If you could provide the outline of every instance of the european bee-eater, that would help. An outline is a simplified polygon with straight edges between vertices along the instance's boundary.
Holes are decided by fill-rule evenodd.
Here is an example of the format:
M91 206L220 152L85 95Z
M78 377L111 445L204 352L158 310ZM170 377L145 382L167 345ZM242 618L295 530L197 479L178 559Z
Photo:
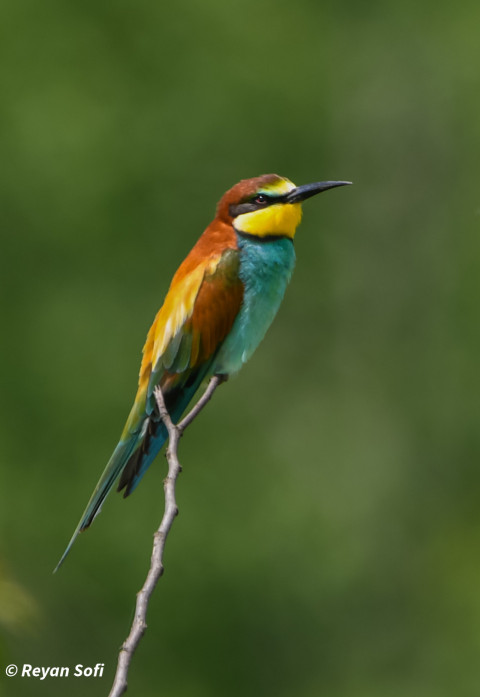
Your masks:
M119 478L118 491L124 490L125 497L132 493L169 436L160 418L153 389L160 385L169 414L177 422L204 379L214 375L227 376L238 371L259 345L278 310L295 265L293 240L302 215L301 201L324 191L351 183L344 181L325 181L297 187L289 180L274 173L241 181L225 193L217 206L216 217L203 233L174 276L164 302L156 316L144 346L137 394L119 441L90 499L79 523L57 567L63 562L79 532L89 527L113 485Z

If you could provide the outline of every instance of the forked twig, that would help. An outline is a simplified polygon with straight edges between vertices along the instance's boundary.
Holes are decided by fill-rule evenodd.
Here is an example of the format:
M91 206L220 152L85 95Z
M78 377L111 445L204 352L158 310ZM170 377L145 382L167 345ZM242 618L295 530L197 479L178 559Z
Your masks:
M160 387L155 388L154 392L161 418L167 429L169 438L166 453L168 465L168 474L164 481L165 503L165 511L159 528L154 534L153 548L150 567L143 588L138 592L134 617L130 632L120 649L116 673L109 697L119 697L124 694L127 689L127 678L132 657L147 627L146 617L149 601L155 587L164 570L163 561L164 549L167 537L178 511L175 495L175 488L177 477L181 470L181 466L178 457L178 443L183 432L193 421L211 398L218 385L225 380L225 376L212 376L205 391L181 422L175 425L171 419L165 404L164 397Z

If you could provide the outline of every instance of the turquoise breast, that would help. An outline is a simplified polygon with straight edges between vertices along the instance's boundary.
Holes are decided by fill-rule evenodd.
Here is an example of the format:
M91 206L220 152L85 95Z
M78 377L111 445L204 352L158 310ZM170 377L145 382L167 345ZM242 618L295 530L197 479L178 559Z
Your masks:
M242 306L229 334L226 338L216 358L213 372L217 374L230 374L238 371L250 357L264 337L278 310L295 265L295 253L292 241L288 238L268 239L263 240L237 233L240 253L240 263L239 274L244 286L244 294Z

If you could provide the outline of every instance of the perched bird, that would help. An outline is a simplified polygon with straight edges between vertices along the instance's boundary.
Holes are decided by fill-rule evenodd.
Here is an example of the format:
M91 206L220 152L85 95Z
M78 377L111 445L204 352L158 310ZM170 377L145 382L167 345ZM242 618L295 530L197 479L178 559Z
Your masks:
M170 415L175 423L179 419L204 379L214 375L227 376L239 370L257 348L276 314L293 271L295 260L293 240L302 215L301 201L324 191L351 183L344 181L326 181L296 187L289 179L273 174L241 181L226 192L218 204L215 218L203 233L174 276L164 302L156 316L144 346L137 394L119 441L90 499L79 523L57 567L63 562L79 532L89 527L109 492L119 478L118 491L124 491L125 497L132 493L167 439L167 431L160 418L153 388L160 386Z

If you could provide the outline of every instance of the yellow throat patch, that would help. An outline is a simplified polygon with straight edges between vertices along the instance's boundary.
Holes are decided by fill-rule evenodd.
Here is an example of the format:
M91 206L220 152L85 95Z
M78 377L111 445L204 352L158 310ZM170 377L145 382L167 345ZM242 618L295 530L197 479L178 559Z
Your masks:
M242 214L236 217L234 221L234 227L240 232L260 237L281 235L293 239L297 228L301 220L302 214L301 203L287 204L280 203L271 205L265 208Z

